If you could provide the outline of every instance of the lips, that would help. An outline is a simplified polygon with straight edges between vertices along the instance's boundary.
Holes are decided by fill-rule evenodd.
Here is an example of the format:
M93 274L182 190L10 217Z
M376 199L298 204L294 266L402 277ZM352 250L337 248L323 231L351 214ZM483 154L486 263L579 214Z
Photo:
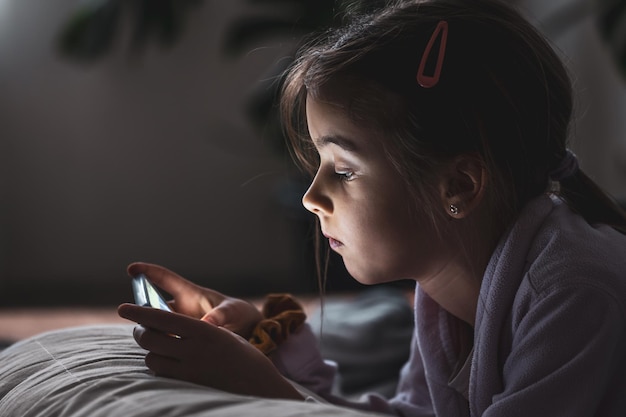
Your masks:
M343 243L339 241L332 238L330 238L328 239L331 249L336 250L343 246Z
M331 249L336 250L343 246L343 243L340 241L325 233L323 233L324 237L328 239L329 245Z

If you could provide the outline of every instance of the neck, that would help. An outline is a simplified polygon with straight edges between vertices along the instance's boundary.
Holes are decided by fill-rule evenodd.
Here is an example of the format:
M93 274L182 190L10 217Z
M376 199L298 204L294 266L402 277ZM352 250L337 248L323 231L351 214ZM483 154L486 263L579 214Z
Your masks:
M483 246L458 244L447 248L448 257L441 258L447 260L439 269L427 275L417 279L421 289L443 308L453 315L474 327L479 296L483 275L492 253L493 248L489 245ZM447 242L458 242L458 240L451 239Z
M443 308L451 314L457 317L472 326L474 326L480 289L481 279L459 271L451 271L448 268L440 273L418 281L421 289Z
M448 260L433 274L417 279L420 286L429 296L443 308L453 315L474 327L481 285L485 270L503 230L503 226L494 223L491 219L491 215L484 210L475 213L475 219L471 222L462 221L451 223L456 229L450 229L450 233L444 241L447 241L443 258ZM481 239L471 239L476 236L481 236Z

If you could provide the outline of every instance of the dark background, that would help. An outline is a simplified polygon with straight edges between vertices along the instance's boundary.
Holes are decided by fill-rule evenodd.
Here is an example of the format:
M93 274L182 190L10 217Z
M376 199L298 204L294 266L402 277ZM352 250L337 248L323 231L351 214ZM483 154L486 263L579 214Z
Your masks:
M133 42L133 21L124 15L107 53L94 60L75 60L58 50L59 35L81 3L77 0L0 0L0 307L22 305L114 304L130 299L130 288L124 267L135 260L160 263L201 284L236 296L257 295L272 291L317 292L317 285L312 266L312 223L299 202L305 183L280 145L272 128L250 118L250 105L261 89L269 89L277 67L289 60L302 33L283 31L241 45L241 50L225 52L229 32L242 17L258 11L263 16L285 13L285 5L272 9L260 1L206 0L189 10L179 37L168 46L148 38L140 49ZM598 30L593 14L577 7L585 2L536 0L519 3L562 51L573 74L577 98L573 147L586 171L617 198L626 199L626 101L623 78ZM339 261L333 258L328 289L332 291L360 288L349 280ZM569 7L571 16L561 12Z

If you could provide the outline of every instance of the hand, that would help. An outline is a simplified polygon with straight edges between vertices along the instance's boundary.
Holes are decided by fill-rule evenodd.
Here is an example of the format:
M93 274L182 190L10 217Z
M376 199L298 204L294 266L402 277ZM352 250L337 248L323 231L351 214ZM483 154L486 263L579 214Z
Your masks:
M133 335L139 346L149 351L145 359L146 364L156 375L183 380L238 394L275 398L302 399L302 397L288 381L283 378L269 359L244 339L232 332L204 321L192 318L185 315L132 304L121 304L118 309L119 316L141 324L134 329Z
M216 291L199 286L183 278L177 274L163 267L157 265L144 263L133 263L128 266L128 275L135 276L143 272L151 282L173 296L173 301L169 302L171 308L177 312L194 318L201 319L216 326L224 327L248 340L254 328L262 318L260 311L253 305L246 301L226 296Z

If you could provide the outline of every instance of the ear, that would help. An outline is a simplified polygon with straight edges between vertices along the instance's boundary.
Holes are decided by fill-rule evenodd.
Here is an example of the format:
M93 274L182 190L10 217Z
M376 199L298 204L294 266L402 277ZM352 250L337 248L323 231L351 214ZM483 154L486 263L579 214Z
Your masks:
M454 218L458 219L467 217L474 209L480 205L484 197L487 184L487 171L482 158L477 154L464 154L456 157L450 162L444 171L440 185L440 194L442 203L447 214Z

